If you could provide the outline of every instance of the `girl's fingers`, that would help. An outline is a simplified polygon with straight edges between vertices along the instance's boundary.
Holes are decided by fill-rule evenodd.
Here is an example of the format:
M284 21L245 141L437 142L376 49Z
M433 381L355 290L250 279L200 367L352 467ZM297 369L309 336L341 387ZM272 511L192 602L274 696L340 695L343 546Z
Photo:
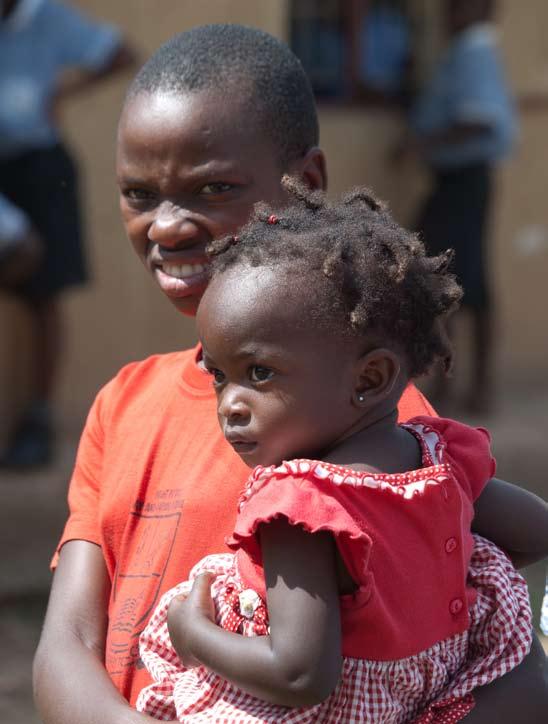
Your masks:
M193 601L193 605L199 609L205 615L210 619L213 620L215 612L213 601L211 594L211 583L216 579L216 574L211 572L206 572L196 577L191 593Z
M207 571L199 575L195 579L192 587L192 591L201 594L207 594L208 598L210 595L210 589L211 585L217 576L217 574L211 571Z

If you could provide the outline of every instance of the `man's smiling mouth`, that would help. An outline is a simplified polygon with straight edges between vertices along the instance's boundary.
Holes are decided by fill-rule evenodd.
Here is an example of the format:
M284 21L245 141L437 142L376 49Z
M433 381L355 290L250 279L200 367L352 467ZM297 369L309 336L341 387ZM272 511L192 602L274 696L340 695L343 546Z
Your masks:
M196 275L201 274L207 270L207 264L177 264L164 262L164 263L156 267L160 269L167 275L179 279L186 279Z
M187 264L178 264L164 262L154 266L153 273L158 284L165 294L173 298L191 296L204 290L208 284L207 264L203 263Z

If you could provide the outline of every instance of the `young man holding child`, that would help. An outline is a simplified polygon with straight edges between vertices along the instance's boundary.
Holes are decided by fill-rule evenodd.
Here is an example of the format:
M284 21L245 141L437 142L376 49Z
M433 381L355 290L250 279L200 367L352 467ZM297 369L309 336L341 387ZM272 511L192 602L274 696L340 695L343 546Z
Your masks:
M128 724L152 720L128 707L149 680L139 660L138 638L161 594L180 580L200 557L224 549L224 538L232 526L237 498L249 472L222 437L216 419L215 393L201 365L200 348L155 357L127 366L98 394L83 433L69 495L71 513L54 561L56 571L44 631L35 662L36 701L46 723L88 724L110 721ZM205 246L214 238L235 232L247 219L255 202L263 200L283 204L282 174L296 175L312 188L326 188L325 158L319 147L316 111L310 86L298 61L284 44L261 31L230 25L200 27L174 38L151 58L130 87L119 128L117 168L122 216L130 242L167 297L184 313L193 315L207 283ZM414 387L407 388L400 411L401 419L432 410Z

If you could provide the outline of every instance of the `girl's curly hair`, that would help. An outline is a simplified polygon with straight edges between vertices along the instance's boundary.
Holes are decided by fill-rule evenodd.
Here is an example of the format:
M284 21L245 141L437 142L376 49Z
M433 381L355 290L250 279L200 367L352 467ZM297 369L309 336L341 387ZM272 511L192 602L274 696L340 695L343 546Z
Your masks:
M228 237L212 242L208 248L212 277L237 265L289 270L298 274L299 281L315 298L315 320L324 326L346 324L346 331L375 340L378 345L395 345L405 355L409 377L419 376L427 372L436 360L442 360L446 370L451 367L452 351L443 322L457 307L463 292L448 269L454 255L451 249L436 257L427 256L423 243L417 235L402 228L392 217L385 206L367 188L357 188L337 201L331 202L322 191L311 191L294 178L284 177L283 184L290 197L290 204L279 211L263 203L257 204L250 220L237 237Z

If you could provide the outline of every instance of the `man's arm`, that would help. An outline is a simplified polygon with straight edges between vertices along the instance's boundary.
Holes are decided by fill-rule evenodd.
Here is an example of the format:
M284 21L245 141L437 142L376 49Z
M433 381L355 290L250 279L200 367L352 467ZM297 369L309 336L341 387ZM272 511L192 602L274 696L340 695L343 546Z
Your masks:
M548 504L536 495L513 484L494 478L488 483L475 503L475 515L472 525L472 530L493 542L507 552L515 566L519 568L529 565L548 556Z
M97 545L84 541L70 541L63 546L54 578L44 626L34 662L33 676L35 701L44 724L144 724L155 720L132 709L115 687L104 668L104 651L110 583L101 550Z

